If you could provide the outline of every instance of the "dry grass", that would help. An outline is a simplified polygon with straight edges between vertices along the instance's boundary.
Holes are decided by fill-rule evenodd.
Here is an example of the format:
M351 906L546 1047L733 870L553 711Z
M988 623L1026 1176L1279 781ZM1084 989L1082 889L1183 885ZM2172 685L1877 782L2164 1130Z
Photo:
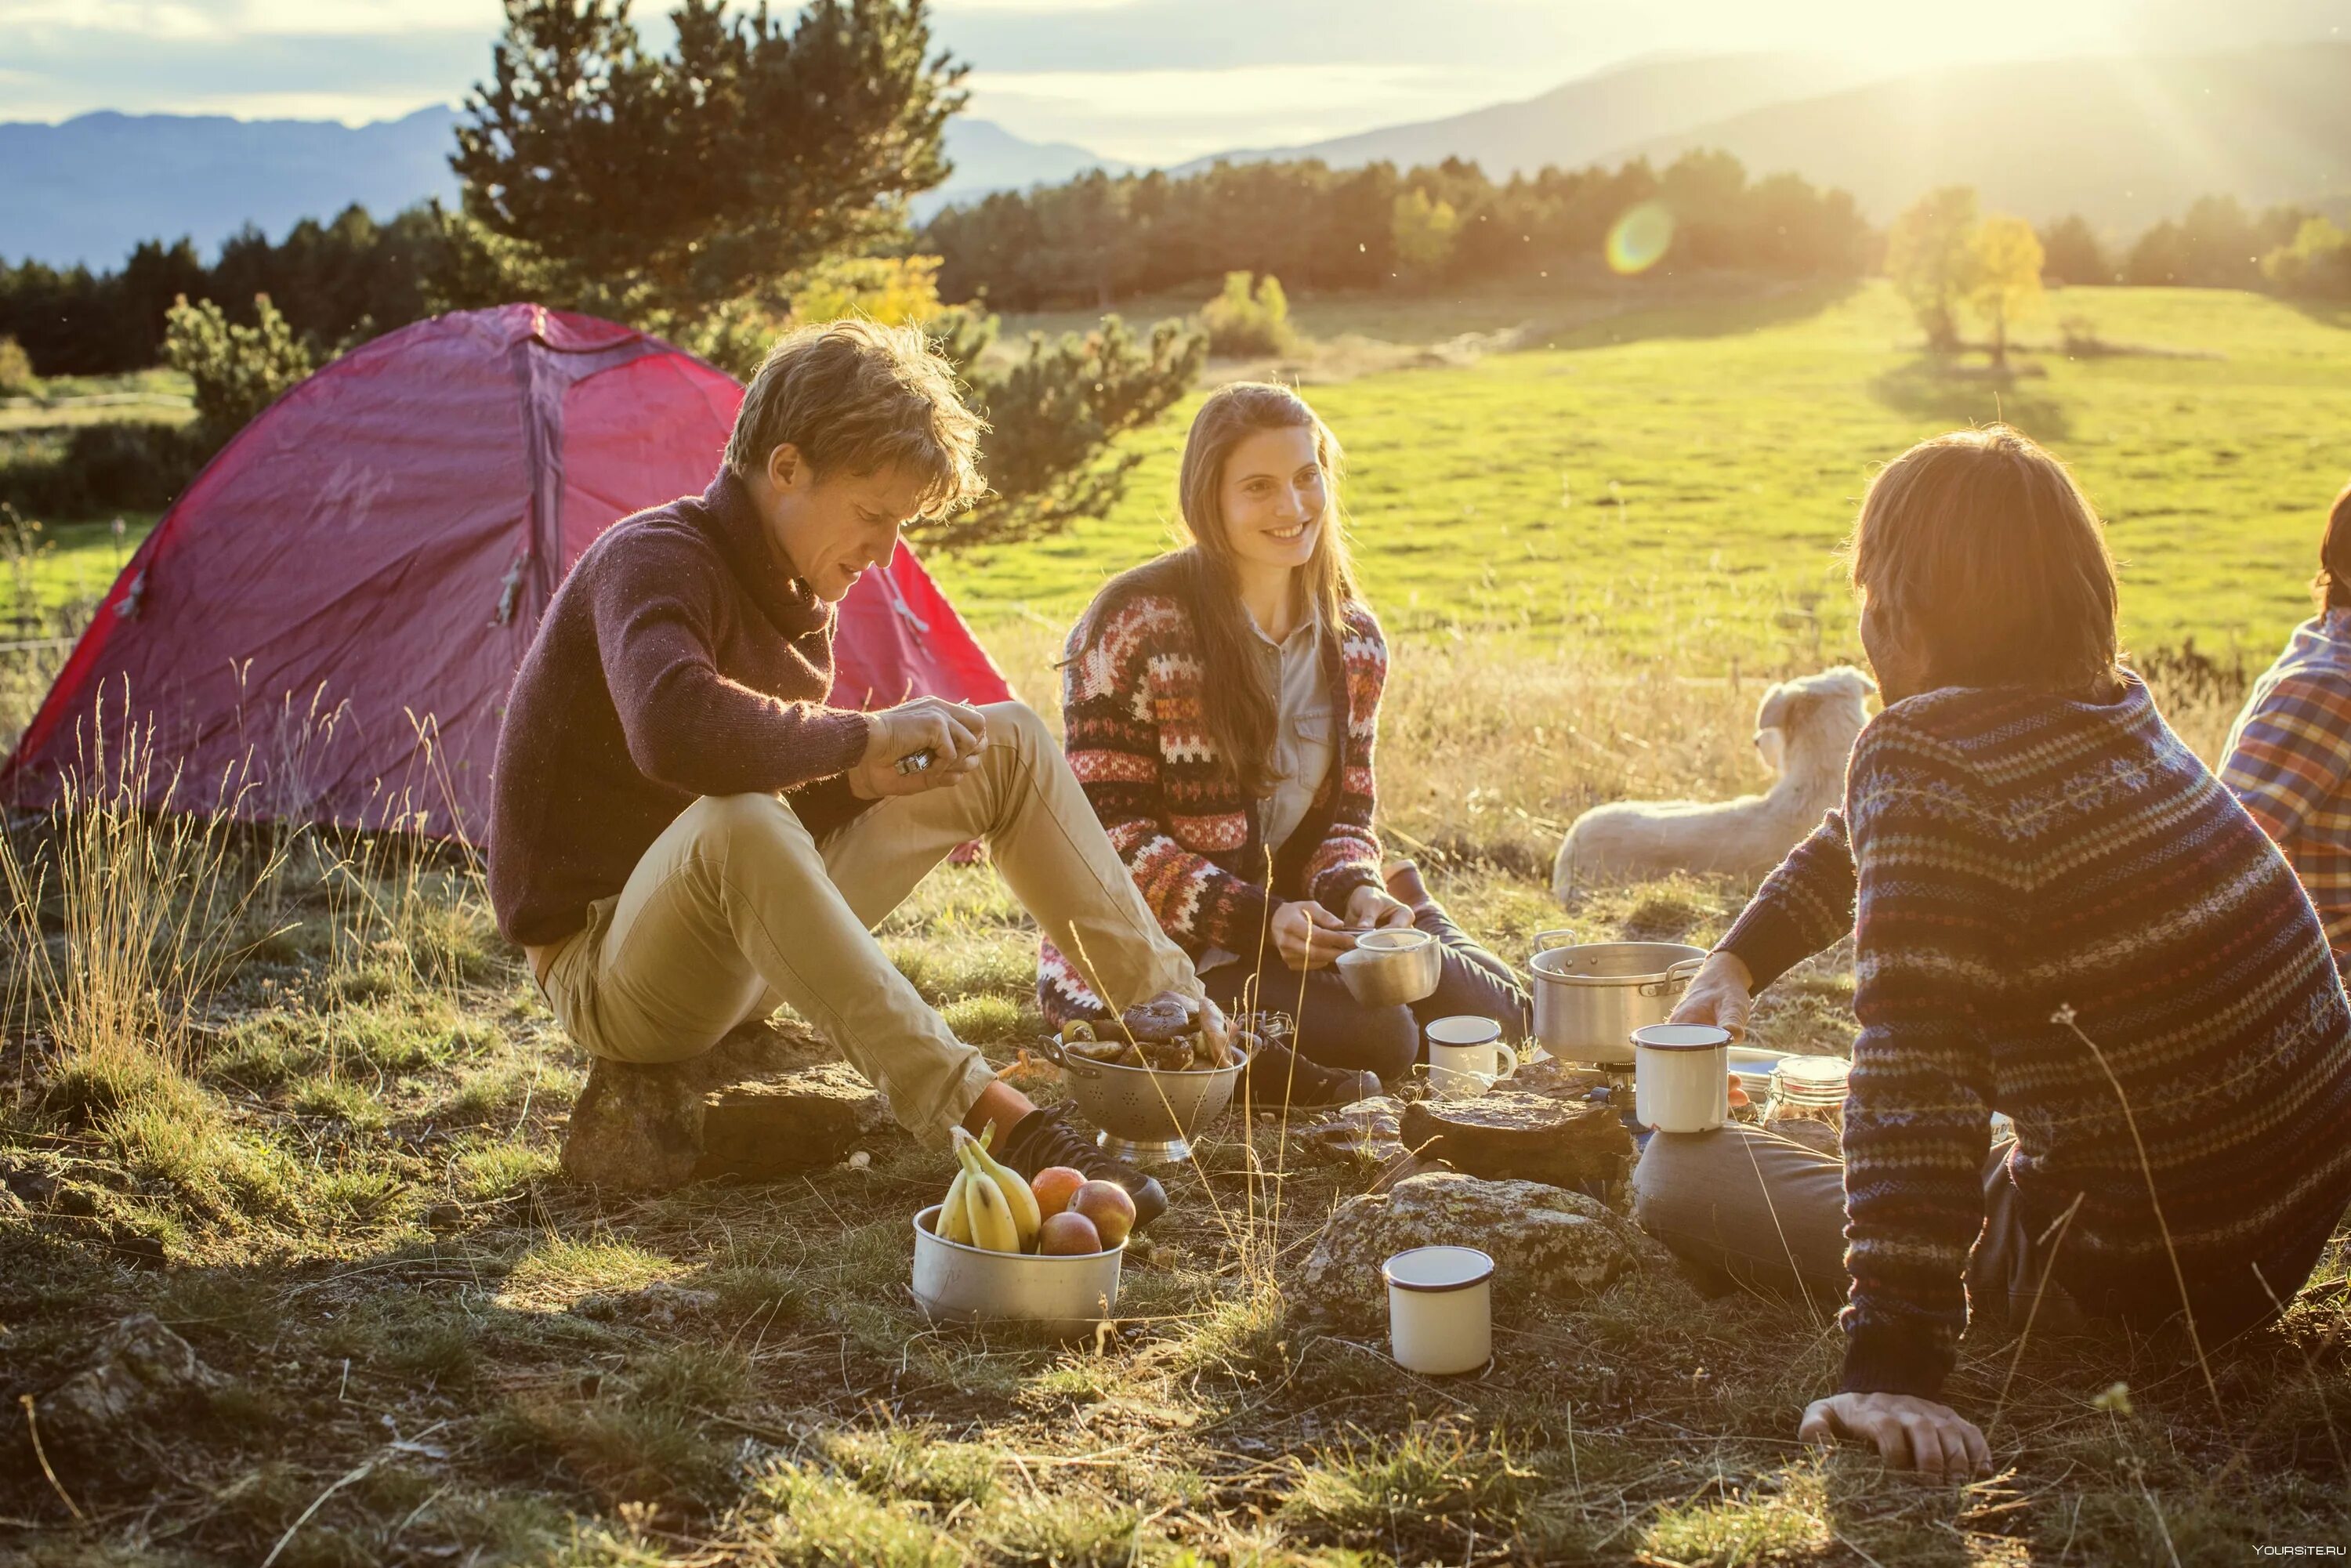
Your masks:
M1377 1341L1332 1333L1286 1286L1325 1214L1366 1179L1353 1166L1306 1166L1279 1126L1228 1123L1170 1183L1177 1206L1131 1260L1117 1333L1077 1346L926 1327L907 1300L905 1216L946 1183L946 1161L901 1142L793 1182L602 1201L554 1177L552 1150L580 1067L487 922L477 871L396 834L347 841L304 833L175 862L209 827L103 810L12 836L20 889L9 949L20 987L0 1078L0 1175L60 1193L0 1216L0 1394L47 1394L116 1317L154 1310L232 1381L229 1390L126 1431L109 1451L57 1448L57 1475L90 1519L77 1526L13 1435L0 1468L0 1550L44 1563L278 1562L856 1564L2244 1562L2250 1546L2351 1542L2340 1459L2351 1414L2351 1310L2342 1239L2282 1330L2210 1354L2223 1410L2173 1346L2093 1341L1970 1348L1953 1396L1993 1422L2001 1475L1965 1489L1891 1477L1862 1455L1809 1456L1791 1441L1796 1406L1834 1373L1834 1331L1771 1302L1700 1299L1677 1277L1649 1275L1503 1322L1492 1375L1439 1384L1400 1375ZM1508 954L1562 916L1540 881L1558 829L1587 802L1625 793L1717 793L1761 784L1746 737L1761 683L1692 684L1655 664L1441 643L1400 649L1382 761L1392 831L1419 846L1456 913ZM1001 1061L1031 1028L1034 930L984 868L935 874L883 932L901 965ZM144 1023L97 1029L112 1051L162 1063L96 1116L70 1103L75 1019L121 1016L76 1001L68 969L88 963L149 977ZM1746 894L1729 881L1685 878L1596 893L1564 917L1590 932L1712 937ZM1783 1041L1835 1045L1849 1028L1849 977L1832 956L1776 987L1758 1027ZM105 953L66 946L67 904L174 889L177 910L233 889L246 915L181 936L217 957L172 960L172 920L79 916ZM1053 637L991 636L1025 693L1050 699ZM2208 697L2189 727L2208 755L2228 703ZM171 867L212 864L215 892L191 895ZM106 890L100 872L152 862L148 881Z

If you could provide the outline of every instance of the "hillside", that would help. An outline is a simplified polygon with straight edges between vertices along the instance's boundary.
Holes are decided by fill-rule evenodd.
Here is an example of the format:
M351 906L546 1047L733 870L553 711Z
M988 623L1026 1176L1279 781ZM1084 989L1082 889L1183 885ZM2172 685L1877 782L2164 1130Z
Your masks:
M352 128L333 121L94 112L55 124L0 122L0 208L9 218L0 235L0 258L112 267L141 239L190 237L205 255L249 222L276 238L303 216L328 218L355 201L383 216L427 197L454 195L457 185L445 160L454 145L452 109L431 105L401 119Z
M454 148L455 110L436 104L402 118L354 128L326 120L241 120L221 116L86 114L57 124L0 121L0 263L25 259L110 269L141 240L189 236L208 257L230 235L250 223L276 238L304 216L327 218L356 201L381 217L430 197L454 198L458 186L446 161ZM988 121L959 117L948 122L945 141L956 171L946 186L917 203L917 215L998 189L1065 180L1092 166L1123 167L1077 146L1031 143Z
M1757 107L1810 97L1849 86L1870 74L1848 60L1792 54L1650 57L1573 80L1535 98L1422 122L1398 125L1296 147L1237 151L1196 161L1184 169L1204 168L1217 162L1314 158L1341 168L1385 161L1405 169L1457 157L1476 162L1496 178L1552 164L1568 168L1590 163L1625 143L1658 137Z
M1788 170L1853 193L1874 222L1884 223L1920 192L1943 183L1973 183L1991 205L2041 221L2077 211L2107 231L2131 235L2208 193L2230 193L2251 206L2351 195L2351 44L2314 44L2142 58L2082 58L1951 68L1753 109L1677 132L1618 143L1610 155L1667 161L1694 147L1724 147L1758 171Z

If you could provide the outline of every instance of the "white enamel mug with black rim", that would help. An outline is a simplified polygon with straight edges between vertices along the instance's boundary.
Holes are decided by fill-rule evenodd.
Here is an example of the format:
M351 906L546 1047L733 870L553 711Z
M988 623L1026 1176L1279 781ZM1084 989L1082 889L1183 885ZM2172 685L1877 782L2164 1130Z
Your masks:
M1520 1063L1515 1051L1502 1039L1502 1027L1497 1020L1475 1015L1454 1015L1431 1021L1424 1030L1431 1091L1441 1098L1474 1097L1487 1092L1494 1084L1513 1076Z
M1634 1030L1630 1038L1635 1051L1636 1119L1657 1132L1682 1134L1699 1133L1720 1127L1729 1120L1728 1066L1729 1031L1715 1025L1656 1024Z
M1428 1375L1450 1375L1477 1371L1491 1359L1491 1283L1495 1264L1488 1253L1468 1247L1438 1245L1412 1249L1389 1257L1382 1270L1388 1291L1392 1352L1396 1362L1407 1370Z

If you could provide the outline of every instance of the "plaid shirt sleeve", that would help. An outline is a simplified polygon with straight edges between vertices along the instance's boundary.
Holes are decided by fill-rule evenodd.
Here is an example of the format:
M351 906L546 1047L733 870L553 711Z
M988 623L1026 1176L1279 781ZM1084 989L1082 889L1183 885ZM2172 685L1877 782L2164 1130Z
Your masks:
M2295 673L2283 675L2265 690L2257 690L2238 724L2229 756L2220 771L2221 780L2275 842L2288 843L2319 805L2343 789L2351 773L2351 682L2321 674Z

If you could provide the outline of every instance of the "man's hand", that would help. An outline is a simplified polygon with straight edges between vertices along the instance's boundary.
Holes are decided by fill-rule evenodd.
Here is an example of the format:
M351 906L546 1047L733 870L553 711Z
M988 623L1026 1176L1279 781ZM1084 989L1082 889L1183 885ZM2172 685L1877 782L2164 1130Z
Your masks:
M1354 889L1349 896L1344 912L1347 924L1359 929L1409 928L1414 925L1414 913L1411 907L1374 884L1364 884Z
M1306 970L1324 967L1354 946L1354 933L1340 918L1314 901L1301 900L1278 905L1270 920L1270 934L1278 952L1292 969Z
M1729 951L1717 950L1707 956L1668 1019L1675 1024L1716 1025L1728 1030L1734 1040L1745 1038L1752 1008L1751 973L1742 960Z
M1991 1474L1994 1464L1987 1442L1980 1429L1948 1406L1919 1396L1882 1393L1845 1394L1813 1402L1804 1412L1798 1433L1801 1440L1826 1447L1839 1437L1874 1441L1888 1468L1913 1469L1955 1480Z
M925 695L897 706L868 714L868 739L864 753L847 774L852 793L863 800L915 794L954 785L979 768L986 735L986 716L976 708ZM901 761L927 754L926 765L902 773Z

